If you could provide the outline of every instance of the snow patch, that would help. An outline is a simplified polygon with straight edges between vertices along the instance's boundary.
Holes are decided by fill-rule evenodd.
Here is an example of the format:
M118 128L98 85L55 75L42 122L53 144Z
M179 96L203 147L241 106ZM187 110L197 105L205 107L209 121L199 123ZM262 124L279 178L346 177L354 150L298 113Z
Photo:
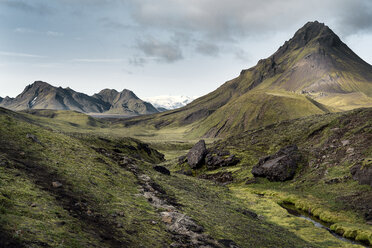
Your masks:
M38 97L36 97L31 101L29 103L29 108L31 108L35 103Z
M151 103L154 107L159 108L164 108L170 110L170 109L174 109L182 107L190 103L195 99L198 97L194 96L192 97L186 96L179 96L161 95L163 96L158 96L143 98L143 100L144 100Z

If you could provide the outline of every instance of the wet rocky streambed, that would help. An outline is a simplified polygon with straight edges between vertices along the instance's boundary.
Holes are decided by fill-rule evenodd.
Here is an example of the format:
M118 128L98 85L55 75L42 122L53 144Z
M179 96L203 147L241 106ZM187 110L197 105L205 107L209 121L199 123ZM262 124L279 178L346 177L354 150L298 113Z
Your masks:
M297 209L293 204L289 203L278 204L288 212L288 213L292 215L309 221L313 223L315 227L322 228L326 230L330 233L335 237L340 240L347 243L359 245L367 248L371 246L369 246L360 242L354 240L348 239L338 234L330 229L331 223L328 223L323 221L308 213L308 212Z

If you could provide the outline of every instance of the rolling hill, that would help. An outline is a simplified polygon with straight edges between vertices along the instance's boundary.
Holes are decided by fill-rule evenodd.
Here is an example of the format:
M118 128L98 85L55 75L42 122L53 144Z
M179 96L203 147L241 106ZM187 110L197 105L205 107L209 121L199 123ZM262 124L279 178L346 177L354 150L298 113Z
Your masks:
M69 88L55 87L45 82L37 81L32 84L27 86L22 93L15 98L11 98L7 97L0 101L0 106L13 110L41 109L64 110L72 110L84 113L102 113L123 115L130 116L157 113L157 109L150 104L141 100L131 91L125 89L120 93L115 90L106 89L92 96L77 92Z
M286 42L271 56L258 62L256 66L246 70L242 70L238 77L227 82L214 91L195 100L185 107L156 115L150 118L146 117L136 118L124 121L127 126L140 123L153 125L158 128L163 127L190 126L191 136L220 137L284 120L319 114L348 110L356 108L372 106L372 67L355 54L330 28L322 23L316 22L309 22L296 32L292 39Z

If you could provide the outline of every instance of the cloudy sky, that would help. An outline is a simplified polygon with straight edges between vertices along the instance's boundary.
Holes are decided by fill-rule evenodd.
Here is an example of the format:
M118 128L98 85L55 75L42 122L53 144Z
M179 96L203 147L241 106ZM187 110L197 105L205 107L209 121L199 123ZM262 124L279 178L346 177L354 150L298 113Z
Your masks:
M131 89L140 97L147 97L159 95L177 95L200 96L213 90L226 81L238 75L240 71L256 64L258 60L270 55L308 21L318 20L327 24L359 55L370 64L372 63L372 1L368 0L214 0L0 0L0 96L15 96L23 90L25 86L36 80L46 81L56 86L69 87L90 94L94 93L104 88Z

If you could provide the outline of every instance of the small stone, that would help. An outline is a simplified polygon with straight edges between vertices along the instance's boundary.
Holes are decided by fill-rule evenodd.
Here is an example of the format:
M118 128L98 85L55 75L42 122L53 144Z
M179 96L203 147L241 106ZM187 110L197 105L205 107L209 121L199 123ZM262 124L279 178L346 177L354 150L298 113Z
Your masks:
M63 186L63 184L58 181L54 181L53 183L52 181L52 186L55 188L59 188Z
M91 210L87 210L86 214L89 216L92 215L92 211Z
M344 140L340 142L343 144L341 145L346 146L350 144L350 141L348 140Z
M120 223L117 223L117 228L122 228L124 226Z
M120 211L118 215L122 217L124 216L124 212L121 211L121 213Z
M30 207L34 207L33 208L37 206L37 204L36 203L32 203L30 206Z
M346 152L346 153L350 153L349 154L354 152L354 148L351 148L351 147L347 149Z
M163 215L161 220L165 223L170 224L172 224L173 218L172 217L168 215Z
M158 223L155 221L151 221L151 224L156 225Z
M59 221L61 222L56 222L56 225L59 226L63 226L67 223L64 221Z
M32 141L36 143L41 144L41 143L35 135L31 134L27 134L26 136L27 138L32 140Z

